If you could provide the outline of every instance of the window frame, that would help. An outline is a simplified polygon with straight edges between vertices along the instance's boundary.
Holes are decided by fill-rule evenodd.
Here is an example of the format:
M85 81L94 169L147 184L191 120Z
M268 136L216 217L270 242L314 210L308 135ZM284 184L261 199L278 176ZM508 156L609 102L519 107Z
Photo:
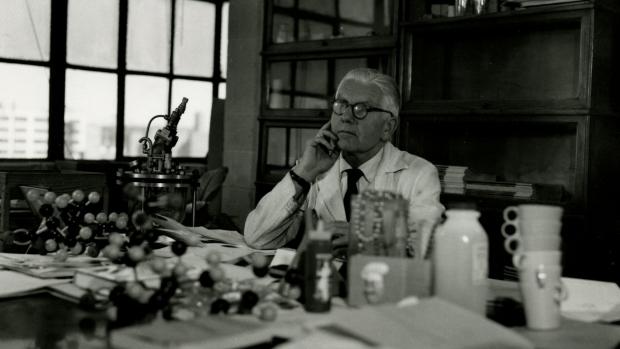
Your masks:
M110 73L115 74L117 78L116 150L114 159L79 159L71 160L81 163L95 163L133 160L137 156L123 156L125 125L125 99L126 79L127 75L161 77L167 79L168 83L167 105L169 111L173 110L180 101L172 101L172 85L174 80L179 79L206 82L212 83L212 100L219 98L220 85L227 82L227 78L222 76L220 55L221 51L222 19L222 7L230 0L193 0L215 4L215 12L213 63L213 73L211 77L177 74L173 73L176 11L177 2L183 0L170 0L171 10L170 56L169 71L165 73L126 69L126 53L129 0L119 0L119 14L117 68L104 68L68 63L66 56L67 52L68 6L70 0L52 0L50 6L50 44L49 61L0 57L0 63L20 64L48 68L50 77L49 88L49 110L48 149L46 158L0 158L0 162L23 162L65 160L64 151L65 142L64 135L64 126L66 75L67 69L76 69L82 71ZM193 161L206 158L207 153L202 157L174 157L179 161Z

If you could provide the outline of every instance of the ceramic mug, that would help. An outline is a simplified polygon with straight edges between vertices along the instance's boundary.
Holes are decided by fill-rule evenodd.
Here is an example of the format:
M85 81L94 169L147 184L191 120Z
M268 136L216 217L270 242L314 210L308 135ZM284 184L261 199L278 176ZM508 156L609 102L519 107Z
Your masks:
M510 221L515 222L518 220L551 220L560 221L563 213L563 208L559 206L536 204L524 204L516 206L509 206L504 209L503 214L504 221ZM516 216L511 219L511 215Z
M504 248L508 253L513 254L528 251L549 251L560 250L561 242L561 237L558 235L548 235L550 236L542 235L533 235L535 236L515 234L509 237L504 240Z
M562 268L559 266L537 266L537 267L521 269L519 273L520 280L519 285L521 292L525 314L527 327L534 330L547 330L559 328L561 324L561 302L567 298L568 294L566 288L563 284L561 278Z
M560 266L561 264L562 253L559 251L524 251L513 255L512 262L513 260L513 264L518 270L530 268L534 268L540 266L546 266L550 267L555 266Z

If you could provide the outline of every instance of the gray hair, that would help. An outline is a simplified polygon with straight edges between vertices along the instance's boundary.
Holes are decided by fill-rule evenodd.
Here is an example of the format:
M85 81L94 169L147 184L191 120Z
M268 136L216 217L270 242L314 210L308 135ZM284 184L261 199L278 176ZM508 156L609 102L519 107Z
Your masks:
M353 80L365 83L373 84L379 88L383 94L382 103L382 107L389 111L398 119L401 99L398 87L394 78L388 75L382 73L377 70L369 68L356 68L347 72L339 84L336 93L337 96L344 82L348 80Z

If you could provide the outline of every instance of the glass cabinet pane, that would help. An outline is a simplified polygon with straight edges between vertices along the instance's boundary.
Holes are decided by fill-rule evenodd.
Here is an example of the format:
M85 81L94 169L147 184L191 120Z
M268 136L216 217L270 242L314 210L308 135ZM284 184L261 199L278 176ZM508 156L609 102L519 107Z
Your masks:
M292 62L275 62L270 65L269 97L269 108L274 109L285 109L290 108L291 88L291 84L290 86Z
M461 30L439 31L420 34L412 32L412 96L408 97L414 102L446 100L461 101L523 101L564 100L575 99L579 97L581 62L580 45L581 25L579 21L567 21L563 23L553 23L538 23L529 26L517 25L503 27L499 30L480 30L468 28Z
M318 128L300 128L278 127L269 127L267 133L267 153L266 161L267 171L271 174L282 174L287 170L294 166L297 159L301 158L307 142L311 140L318 132Z
M67 62L69 63L96 67L117 68L119 6L118 1L100 0L71 0L68 7L67 32Z
M268 105L269 109L286 109L290 108L301 109L326 109L328 99L332 97L341 79L349 70L359 67L366 67L373 68L383 71L387 70L388 56L377 55L375 56L344 58L333 58L318 60L304 60L273 62L269 64L269 75Z
M294 104L294 108L305 109L322 109L327 108L327 104L326 100L328 96L327 69L327 61L323 60L317 61L308 60L310 61L300 61L297 63L296 70Z
M319 1L301 0L297 2L273 1L273 15L271 43L279 43L331 39L336 38L391 35L392 31L392 18L394 0L323 0Z
M170 45L171 7L170 0L132 0L128 4L127 43L127 57L126 59L127 69L154 72L167 73L170 69Z
M268 129L267 140L267 148L266 165L269 167L286 167L287 163L286 134L286 128L278 128L274 127Z
M470 169L466 180L489 182L518 182L547 185L549 194L558 195L555 197L541 198L558 201L580 195L579 188L575 187L575 176L579 170L576 156L579 152L580 143L578 141L579 123L560 124L548 122L505 121L501 123L482 123L461 121L457 122L410 122L406 124L407 135L404 147L436 164L466 166ZM551 187L562 188L550 193Z
M289 152L288 165L292 167L295 163L295 161L301 157L307 143L314 138L318 131L318 129L312 128L293 128L289 130L290 134L289 147Z
M1 5L0 16L0 56L7 58L27 59L45 61L49 60L50 44L51 0L32 1L16 0L3 0Z

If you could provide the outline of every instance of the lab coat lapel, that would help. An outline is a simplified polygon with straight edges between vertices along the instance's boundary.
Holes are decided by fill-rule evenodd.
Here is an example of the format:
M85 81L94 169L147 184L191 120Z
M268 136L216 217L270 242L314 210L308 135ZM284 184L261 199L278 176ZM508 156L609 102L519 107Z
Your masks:
M407 164L402 160L402 152L389 142L387 142L384 147L384 151L382 159L378 167L376 175L372 187L377 190L395 190L394 174L402 169L407 168Z
M317 181L317 185L318 189L316 209L320 216L325 214L328 215L331 220L346 221L346 216L342 199L342 195L340 185L340 175L338 166L334 165L328 171L325 176ZM320 217L324 219L329 217Z

